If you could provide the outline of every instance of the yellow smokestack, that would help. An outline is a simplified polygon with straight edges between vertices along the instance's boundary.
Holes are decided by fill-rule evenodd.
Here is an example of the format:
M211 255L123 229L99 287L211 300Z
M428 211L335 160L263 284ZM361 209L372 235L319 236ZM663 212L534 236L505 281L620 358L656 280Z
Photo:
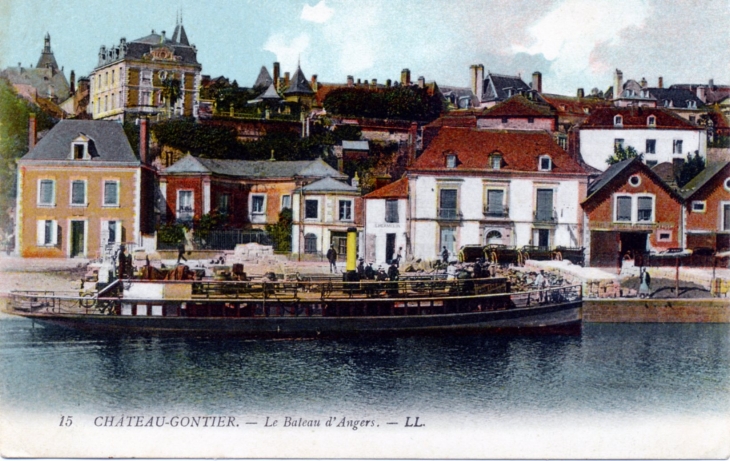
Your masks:
M355 227L351 227L347 229L347 249L346 270L347 272L356 270L357 246L357 231Z

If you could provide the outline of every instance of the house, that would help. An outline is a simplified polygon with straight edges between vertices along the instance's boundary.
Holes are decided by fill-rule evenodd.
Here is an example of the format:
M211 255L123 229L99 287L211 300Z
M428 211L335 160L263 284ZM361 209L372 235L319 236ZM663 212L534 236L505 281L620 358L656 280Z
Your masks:
M633 147L638 153L643 155L644 162L651 167L664 162L683 162L689 153L698 152L701 157L706 158L707 138L706 130L663 108L639 107L601 107L596 109L579 126L572 146L587 164L604 172L608 166L606 160L614 154L615 147L620 146L624 148Z
M515 95L482 112L476 116L476 127L486 129L527 130L541 130L553 133L557 128L557 116L555 110L549 105L541 101L532 100L523 95Z
M332 244L338 255L338 259L344 260L347 252L347 229L354 227L361 233L362 229L362 199L360 189L355 185L350 185L333 177L326 177L310 184L297 188L294 192L292 206L292 253L299 254L324 255Z
M281 209L291 208L294 189L326 177L341 179L347 178L320 159L308 161L259 161L208 159L187 155L161 172L160 179L161 194L166 200L166 222L189 222L197 220L214 210L223 217L226 225L235 228L250 227L262 229L268 224L277 223Z
M18 185L16 231L16 247L22 257L75 257L92 258L100 256L108 246L128 242L139 243L143 233L151 232L152 216L150 199L153 173L134 153L120 124L112 121L62 120L55 126L35 145L35 118L31 117L31 144L29 152L18 161ZM141 139L140 154L146 159L146 134ZM146 133L146 121L141 132Z
M542 76L540 72L533 73L533 86L529 86L518 76L504 75L488 72L485 77L484 70L484 66L480 64L470 66L471 86L472 91L479 102L479 107L492 107L498 103L518 94L523 94L532 90L538 92L542 92Z
M153 29L150 35L128 42L123 37L117 46L108 47L102 45L99 51L97 65L89 76L90 84L90 98L89 109L94 119L114 120L122 121L141 116L169 117L174 116L197 117L201 79L201 65L197 60L197 48L190 44L181 20L178 20L172 38L167 37L164 30L158 35ZM176 85L179 90L179 97L171 107L166 91Z
M625 258L634 258L651 250L659 251L683 246L683 199L681 195L662 181L660 177L636 157L612 165L589 185L586 199L581 202L588 221L585 238L585 245L588 250L586 257L591 266L605 266L616 267Z
M453 254L464 244L501 244L514 246L533 245L552 248L559 245L573 247L581 245L583 218L579 203L586 193L588 174L578 163L556 144L549 133L538 131L499 131L468 128L442 127L423 153L408 170L410 254L417 258L434 259L444 246Z
M719 252L730 250L730 162L726 162L710 164L694 178L684 186L681 192L685 201L685 214L686 240L683 247L693 249L702 247L707 248L712 248Z
M377 264L386 264L397 255L399 249L403 249L402 256L405 258L411 254L408 236L410 222L408 214L408 179L405 177L378 189L364 196L364 249L360 252L367 261Z
M9 67L0 72L0 76L6 78L15 88L18 93L26 99L36 103L38 99L46 99L57 104L67 99L70 93L69 83L62 70L58 65L51 48L51 36L47 33L44 39L44 47L40 57L35 67L22 67L19 62L17 67Z

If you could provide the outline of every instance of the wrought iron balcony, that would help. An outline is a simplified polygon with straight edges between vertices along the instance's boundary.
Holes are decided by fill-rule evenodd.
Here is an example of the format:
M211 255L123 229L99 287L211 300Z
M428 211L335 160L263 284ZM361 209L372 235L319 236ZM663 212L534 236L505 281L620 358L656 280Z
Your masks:
M509 217L509 207L504 207L500 209L489 209L489 207L484 207L483 211L485 216L491 218L505 218Z
M438 219L443 220L459 220L462 218L462 214L455 208L438 208Z
M539 209L534 212L534 221L541 223L548 223L553 224L557 222L557 216L554 210L549 210Z

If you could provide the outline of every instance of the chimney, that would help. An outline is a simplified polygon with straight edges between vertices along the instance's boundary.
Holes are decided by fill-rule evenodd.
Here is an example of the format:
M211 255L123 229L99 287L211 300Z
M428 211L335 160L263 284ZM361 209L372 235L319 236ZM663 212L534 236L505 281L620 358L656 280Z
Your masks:
M360 179L359 178L357 171L356 171L354 176L351 181L352 188L353 187L359 188Z
M621 95L623 88L623 76L622 72L618 69L616 69L614 79L613 98L618 99Z
M162 30L164 31L161 31L160 43L164 44L165 42L165 37L166 31Z
M279 90L280 69L280 65L279 62L274 62L273 65L273 80L275 87L275 89Z
M347 87L353 87L354 85L354 78L352 75L348 75L347 78Z
M483 93L484 77L484 66L481 64L477 65L471 65L472 81L472 92L478 99L481 103Z
M542 93L542 75L539 71L535 71L532 75L532 90L539 92L537 93Z
M584 89L582 88L578 88L577 91L577 97L580 98L584 98L585 96Z
M658 88L662 89L663 87L663 77L661 76L659 76L658 81Z
M28 151L32 150L36 144L37 138L37 133L36 116L33 112L29 114L28 147Z
M358 77L356 85L359 86L361 85L361 79L359 78Z
M371 84L372 88L375 89L377 88L377 79L372 79Z
M418 79L418 87L420 88L424 88L425 86L425 80L424 76L419 76Z
M139 154L142 164L148 164L148 122L147 118L141 118L139 125L140 129L139 136L140 141L139 148Z
M387 79L386 82L386 87L390 88L392 86L392 82L391 79Z
M410 70L406 68L401 71L401 84L404 85L410 85L411 83L411 79Z
M316 92L318 91L318 85L317 78L317 74L312 74L311 79L311 86L313 91Z
M696 87L696 94L697 98L701 100L704 103L706 103L706 92L707 88L701 85Z
M73 95L74 95L76 91L76 87L75 74L74 70L71 70L70 77L70 94Z
M643 76L641 81L640 84L642 88L646 88L647 86L647 81Z
M290 74L289 72L285 72L284 75L284 85L288 87L290 83Z
M710 88L712 90L714 86L714 79L709 79L708 85Z

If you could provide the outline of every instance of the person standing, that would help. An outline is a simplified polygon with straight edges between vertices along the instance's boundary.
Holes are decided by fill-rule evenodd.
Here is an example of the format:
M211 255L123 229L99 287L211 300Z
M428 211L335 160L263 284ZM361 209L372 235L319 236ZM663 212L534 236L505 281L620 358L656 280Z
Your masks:
M546 281L544 274L544 270L541 270L537 276L534 282L534 287L538 290L539 302L543 303L545 294L544 292L544 288Z
M442 258L442 262L445 264L449 263L448 262L449 253L445 245L444 247L443 245L443 249L441 254Z
M642 268L640 274L640 281L639 296L642 298L647 298L651 296L651 290L650 288L651 278L646 268Z
M337 269L336 267L337 253L333 245L330 245L330 248L327 253L326 256L329 262L330 268L330 272L332 273L336 273Z
M185 245L183 240L181 240L178 246L178 253L177 264L180 264L180 261L183 260L187 263L187 259L184 254L185 252Z
M125 246L121 244L117 258L118 265L117 278L121 280L124 279L127 263L127 256L125 253Z
M397 269L399 266L400 262L402 258L402 247L399 247L396 258L394 259L394 263Z

